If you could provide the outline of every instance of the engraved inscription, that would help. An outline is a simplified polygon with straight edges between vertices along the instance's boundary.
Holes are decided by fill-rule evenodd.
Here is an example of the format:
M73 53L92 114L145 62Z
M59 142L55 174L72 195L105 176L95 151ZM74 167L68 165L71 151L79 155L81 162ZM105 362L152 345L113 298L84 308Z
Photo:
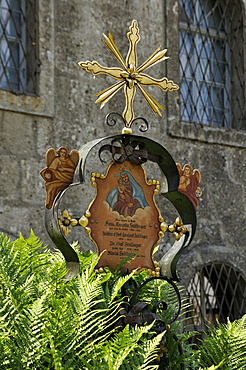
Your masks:
M129 256L129 260L123 268L123 270L131 270L139 268L146 268L154 270L154 266L152 258L152 251L159 238L160 225L159 218L159 211L156 206L154 199L154 193L157 186L147 184L144 170L142 166L137 166L126 160L123 164L111 163L104 178L98 177L94 179L97 189L97 195L89 207L89 211L92 215L89 219L90 236L96 245L99 253L104 251L97 267L104 267L109 266L115 269L122 259ZM94 220L98 221L96 224Z

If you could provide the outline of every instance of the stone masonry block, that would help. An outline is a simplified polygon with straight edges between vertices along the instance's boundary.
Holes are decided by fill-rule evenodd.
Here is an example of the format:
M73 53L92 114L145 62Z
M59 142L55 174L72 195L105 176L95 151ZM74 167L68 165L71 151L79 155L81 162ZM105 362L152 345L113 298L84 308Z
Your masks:
M45 189L44 182L42 178L39 173L42 168L46 167L45 161L38 161L34 158L25 160L21 160L21 177L22 181L21 186L22 199L24 203L39 204L44 204L45 200Z
M36 120L37 143L37 154L43 157L46 152L52 145L53 120L48 118L40 118Z
M20 176L20 171L18 159L17 159L13 156L1 155L0 158L0 173L1 181L0 192L0 196L9 200L18 200L20 196L20 182L19 184Z
M2 133L3 139L1 145L2 151L11 155L15 155L19 158L29 156L33 157L36 150L36 146L34 133L33 126L33 116L29 115L21 114L5 111L3 116Z

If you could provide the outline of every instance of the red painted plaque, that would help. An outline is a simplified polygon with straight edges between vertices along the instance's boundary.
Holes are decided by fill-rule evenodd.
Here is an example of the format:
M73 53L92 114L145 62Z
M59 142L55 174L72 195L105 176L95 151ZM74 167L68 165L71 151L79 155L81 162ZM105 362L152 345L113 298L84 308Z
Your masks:
M87 213L88 217L87 232L98 248L98 253L104 252L102 255L97 268L110 266L114 270L122 259L133 255L132 259L123 266L122 270L131 270L139 268L145 268L155 270L154 264L152 258L152 252L162 233L160 228L161 220L160 214L154 200L154 193L158 192L159 182L154 180L147 182L145 172L142 166L133 165L130 161L126 161L121 164L111 163L108 168L106 176L98 174L93 174L92 179L92 183L97 189L97 195L90 205Z

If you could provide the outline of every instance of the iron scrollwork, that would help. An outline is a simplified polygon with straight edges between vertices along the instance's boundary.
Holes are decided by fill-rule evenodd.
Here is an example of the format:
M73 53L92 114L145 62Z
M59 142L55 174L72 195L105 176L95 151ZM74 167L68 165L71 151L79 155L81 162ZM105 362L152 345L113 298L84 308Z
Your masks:
M84 186L85 180L85 169L86 163L93 148L105 140L111 140L111 144L103 145L99 150L99 157L104 150L111 152L114 156L117 154L116 160L129 160L136 164L144 163L149 160L157 164L166 181L166 188L160 194L170 201L176 207L186 231L174 244L164 256L160 262L161 275L176 281L179 280L177 275L176 268L177 262L183 249L189 245L194 235L196 227L196 211L190 199L184 194L178 191L179 181L179 173L176 164L171 156L163 146L156 142L144 136L120 134L94 140L84 145L79 151L80 160L76 172L75 176L79 176L79 182L71 184L57 195L51 208L46 210L46 227L49 234L54 243L63 253L69 268L73 265L72 270L74 271L74 265L78 266L78 259L76 254L64 235L59 224L59 216L58 211L60 200L68 189L75 186Z
M47 195L45 222L49 236L62 253L66 261L68 270L67 278L76 276L79 268L79 260L77 254L66 238L71 226L81 225L91 237L88 223L96 225L98 218L92 220L92 206L79 218L73 217L65 210L59 214L60 201L70 187L85 186L85 168L87 160L93 148L106 140L111 142L101 146L99 150L99 158L103 164L102 153L106 151L112 154L113 163L108 166L108 175L110 166L116 168L109 180L111 186L117 176L121 176L110 191L105 187L108 193L100 198L100 206L108 197L124 203L124 209L129 211L118 214L126 219L133 216L132 210L142 212L148 206L150 210L155 209L155 214L148 218L144 212L143 225L140 221L140 226L156 229L152 245L149 236L151 231L144 235L151 246L150 260L155 245L164 234L167 229L174 234L176 240L168 252L164 255L159 264L158 271L153 271L152 277L145 280L138 286L132 277L122 288L122 294L125 303L122 307L123 325L140 325L155 322L153 329L158 333L170 329L170 324L178 318L181 308L181 300L179 291L175 283L178 279L176 268L178 259L183 249L189 245L194 235L196 227L196 209L197 201L190 186L191 176L195 176L197 184L199 179L196 172L192 173L191 168L178 168L172 157L164 147L151 139L136 135L132 135L132 125L140 123L138 129L142 134L148 130L149 125L146 119L141 117L135 118L133 107L136 91L140 91L146 101L154 112L161 116L160 110L165 109L146 91L145 86L156 86L164 92L178 90L180 87L166 77L159 79L154 78L142 72L153 65L167 59L166 50L157 49L142 65L138 66L136 46L140 39L137 20L133 20L128 32L129 48L126 59L123 58L111 34L104 36L104 43L120 63L121 67L105 67L94 61L78 62L80 67L94 75L104 74L114 78L119 82L96 94L98 98L96 103L101 103L101 108L122 88L124 88L125 102L125 108L122 115L116 112L109 113L106 118L106 125L115 126L120 120L123 125L122 134L97 139L84 145L78 153L73 151L69 154L64 149L54 157L54 149L47 152L47 168L40 172L46 181ZM177 310L172 318L165 321L160 313L168 310L168 303L164 300L154 303L152 308L147 302L136 302L144 288L148 284L159 281L166 281L173 289L177 298ZM179 215L174 224L169 226L165 223L154 202L154 194L158 194L161 188L161 194L173 204ZM148 161L158 164L162 180L154 180L147 183L145 178L141 179L140 173L141 165ZM148 190L140 198L142 205L134 196L138 188L138 194L142 194L141 184L153 191L152 197L148 203L144 197ZM92 183L96 186L107 176L103 174L94 174ZM137 182L126 170L122 171L124 161L128 170L138 174L142 183ZM146 245L142 243L136 245L144 248L141 258L146 258ZM112 208L111 214L115 211L112 206L114 202L108 202L107 206ZM184 178L183 184L179 184L181 171ZM136 269L149 267L145 265L138 265ZM73 182L77 175L79 182ZM153 259L150 264L154 267ZM65 175L65 170L70 173ZM96 211L100 208L96 205Z
M176 224L172 225L173 231L177 233L175 242L168 252L164 255L159 264L161 276L150 277L143 282L138 286L132 282L133 293L128 294L130 286L124 285L122 289L122 296L127 298L121 312L124 318L121 326L130 325L140 325L155 322L153 328L157 334L165 330L170 332L173 340L177 341L175 335L171 333L170 325L177 319L180 313L181 305L181 301L180 294L175 282L179 280L177 275L176 268L177 262L183 249L189 245L194 235L196 227L196 214L194 206L189 198L178 190L179 182L179 173L176 164L171 156L163 146L153 140L140 136L135 135L119 134L95 140L83 146L79 152L80 159L75 176L79 176L79 182L71 184L57 195L51 208L46 210L46 228L52 240L64 255L67 265L68 271L67 278L78 275L79 263L78 256L67 240L62 228L59 210L60 201L69 188L77 186L85 187L85 171L86 163L93 148L94 148L105 140L111 143L102 145L99 151L99 157L103 162L102 155L103 151L107 151L111 153L114 161L123 162L126 160L138 165L151 161L157 164L162 174L166 180L166 186L160 194L170 201L174 205L178 212L182 221L176 220ZM175 314L165 322L160 314L168 310L169 304L168 300L162 300L154 303L151 308L147 302L136 301L146 285L156 280L154 279L165 281L171 285L176 295L176 299L177 305ZM83 220L67 216L68 220L70 224L74 223L81 226ZM182 347L177 342L177 347L180 353L182 353ZM160 361L160 369L164 357Z
M127 324L131 326L155 323L151 330L157 334L158 334L164 331L170 331L171 327L170 325L178 319L181 311L181 298L179 289L172 279L162 276L157 277L151 277L144 280L141 284L137 285L136 281L132 278L128 281L125 284L122 288L122 296L125 300L125 304L120 313L124 317L121 320L121 326L123 327ZM156 281L166 281L172 288L175 293L177 302L176 312L174 313L173 317L166 321L161 318L160 311L163 313L168 310L169 302L163 301L155 302L152 308L145 302L140 301L136 302L139 295L146 285ZM171 333L172 338L177 344L178 351L182 356L183 352L182 346L178 343L178 339L175 334ZM159 363L159 370L165 362L165 360L160 346L159 353L160 360ZM181 362L180 369L184 370L184 365ZM133 289L133 293L131 295L128 291Z
M105 150L112 154L112 159L117 163L122 163L127 160L128 160L132 163L137 165L145 163L149 160L153 162L159 163L162 161L162 157L159 155L151 154L146 148L145 144L140 141L136 140L130 140L130 136L125 135L120 139L116 139L112 140L111 144L104 145L100 148L99 153L99 157L102 163L106 163L102 158L102 154Z
M105 121L108 126L112 127L119 123L124 124L126 127L126 122L124 118L120 113L116 112L111 112L106 116ZM143 133L147 132L149 128L149 125L147 120L143 117L136 117L136 118L132 120L131 125L135 123L136 124L138 124L139 122L138 130Z

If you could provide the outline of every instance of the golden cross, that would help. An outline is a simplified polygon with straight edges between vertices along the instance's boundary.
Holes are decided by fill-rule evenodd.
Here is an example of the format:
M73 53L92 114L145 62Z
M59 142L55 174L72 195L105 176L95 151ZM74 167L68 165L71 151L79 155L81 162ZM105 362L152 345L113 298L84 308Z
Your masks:
M120 63L123 68L101 66L98 62L94 61L79 62L78 65L82 68L94 75L105 74L115 79L121 81L96 94L97 98L96 103L101 103L101 109L124 85L125 104L125 108L122 115L125 121L126 126L123 130L124 133L131 133L131 123L134 118L133 103L136 92L136 88L138 88L154 112L161 116L160 109L165 109L146 91L145 86L157 86L163 91L171 91L179 89L179 86L172 81L164 77L161 79L156 79L146 74L142 73L144 70L168 58L165 56L167 49L163 50L159 47L142 65L138 67L138 63L136 50L136 46L140 39L138 25L136 20L133 20L128 32L127 37L129 41L129 49L125 62L115 42L111 33L107 36L104 33L104 43L109 49Z

